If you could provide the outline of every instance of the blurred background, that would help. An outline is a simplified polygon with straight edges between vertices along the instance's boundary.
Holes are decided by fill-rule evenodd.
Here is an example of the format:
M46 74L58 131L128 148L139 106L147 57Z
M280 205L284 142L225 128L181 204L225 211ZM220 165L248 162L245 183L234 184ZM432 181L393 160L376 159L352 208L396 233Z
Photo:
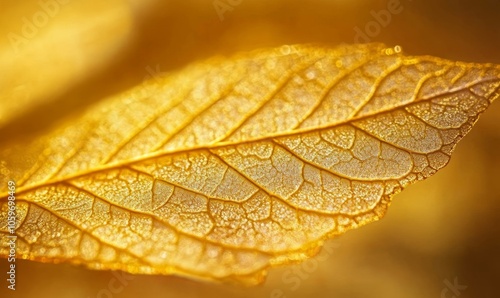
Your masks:
M332 45L357 42L383 42L390 46L399 45L409 55L431 55L453 60L500 63L500 2L493 0L468 1L366 0L267 0L109 0L105 1L61 0L0 0L0 143L38 134L79 113L105 97L139 84L146 79L176 70L189 63L216 55L230 55L236 52L286 44L309 43ZM494 103L468 135L459 145L449 165L431 178L410 187L397 196L384 219L348 233L327 243L328 248L312 259L297 265L272 269L265 283L257 287L243 288L238 286L203 283L172 276L123 276L62 264L44 264L18 260L17 288L15 292L8 291L4 280L0 289L0 297L335 297L497 297L500 268L500 226L497 220L500 208L500 103ZM1 258L0 268L7 269L8 262ZM113 278L119 282L110 288Z

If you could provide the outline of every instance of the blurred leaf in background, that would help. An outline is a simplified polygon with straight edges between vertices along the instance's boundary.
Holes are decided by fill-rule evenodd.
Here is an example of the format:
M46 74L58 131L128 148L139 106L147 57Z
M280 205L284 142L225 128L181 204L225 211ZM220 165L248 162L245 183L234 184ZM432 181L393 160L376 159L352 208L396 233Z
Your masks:
M2 16L0 23L0 57L0 67L2 71L0 79L0 90L2 90L0 105L0 128L31 108L45 105L49 106L59 96L105 67L126 45L131 35L132 23L130 7L121 1L115 0L98 3L77 0L69 1L43 0L45 1L24 1L20 2L2 1Z

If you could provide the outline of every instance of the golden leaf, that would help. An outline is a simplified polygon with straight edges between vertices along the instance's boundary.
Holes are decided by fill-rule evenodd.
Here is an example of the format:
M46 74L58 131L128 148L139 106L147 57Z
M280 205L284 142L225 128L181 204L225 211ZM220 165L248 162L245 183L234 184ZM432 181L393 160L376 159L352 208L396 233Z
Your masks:
M392 196L411 183L427 178L446 165L455 145L471 128L478 117L499 94L500 70L499 66L452 62L431 57L410 57L379 44L344 46L334 49L305 46L289 46L195 64L163 78L156 78L121 95L105 100L65 125L27 145L21 142L0 147L1 195L0 233L7 236L7 181L17 180L17 219L18 252L25 259L83 264L94 269L119 269L134 273L177 274L212 280L236 280L249 283L259 282L268 267L304 259L316 252L325 239L381 218L389 205ZM0 254L6 257L9 248L2 241Z

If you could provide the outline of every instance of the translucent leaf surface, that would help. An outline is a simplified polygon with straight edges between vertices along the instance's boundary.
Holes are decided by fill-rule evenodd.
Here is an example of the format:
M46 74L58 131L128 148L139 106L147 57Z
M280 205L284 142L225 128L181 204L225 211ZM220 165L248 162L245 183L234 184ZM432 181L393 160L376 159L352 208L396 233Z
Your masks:
M392 196L411 183L427 178L446 165L455 145L471 128L478 117L499 94L500 70L499 66L452 62L431 57L411 57L402 55L399 50L373 44L326 48L303 46L289 46L195 64L163 78L158 78L113 98L106 99L83 114L28 145L21 143L0 148L1 195L0 232L6 235L7 180L17 181L18 252L27 259L81 263L95 269L119 269L134 273L178 274L213 280L236 280L249 283L259 282L268 267L306 258L316 252L326 239L381 218L389 205ZM3 241L0 253L6 256L8 248Z

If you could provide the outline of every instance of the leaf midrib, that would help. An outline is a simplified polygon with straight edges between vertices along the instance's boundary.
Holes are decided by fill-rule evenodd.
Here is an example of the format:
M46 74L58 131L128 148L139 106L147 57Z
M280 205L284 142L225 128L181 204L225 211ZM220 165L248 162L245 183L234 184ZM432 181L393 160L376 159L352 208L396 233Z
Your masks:
M131 165L145 161L176 154L194 152L194 151L215 149L257 142L269 140L276 138L299 135L323 130L333 128L372 117L385 114L415 105L425 101L429 101L443 96L464 91L480 84L497 81L500 81L500 78L489 79L481 80L469 85L437 94L427 98L422 98L397 106L388 109L375 111L371 113L361 116L357 116L351 119L347 119L326 125L281 132L246 140L227 142L220 142L212 144L199 146L195 146L191 148L182 148L177 150L167 151L160 151L123 161L99 166L73 175L69 175L56 179L52 179L29 185L22 185L16 190L16 194L21 194L44 185L58 183L96 173ZM0 201L6 199L8 195L7 191L0 194ZM496 93L500 89L499 85L492 94Z

